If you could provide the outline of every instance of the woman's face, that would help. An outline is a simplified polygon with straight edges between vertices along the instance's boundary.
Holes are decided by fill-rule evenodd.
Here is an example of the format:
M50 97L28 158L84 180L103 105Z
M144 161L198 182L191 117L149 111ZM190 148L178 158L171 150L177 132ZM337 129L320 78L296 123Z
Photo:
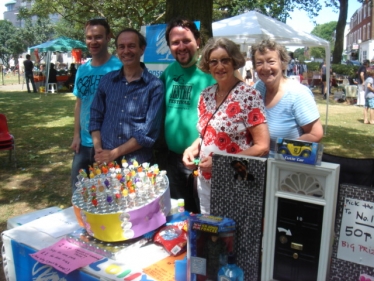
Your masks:
M255 68L259 77L265 84L269 85L272 83L280 81L283 76L283 72L285 71L286 67L282 62L279 55L278 51L275 51L267 49L263 55L258 51L256 51L255 56Z
M210 53L209 60L209 69L211 74L215 79L218 83L228 81L228 79L232 79L234 75L234 70L232 58L230 57L225 49L219 48L214 50Z

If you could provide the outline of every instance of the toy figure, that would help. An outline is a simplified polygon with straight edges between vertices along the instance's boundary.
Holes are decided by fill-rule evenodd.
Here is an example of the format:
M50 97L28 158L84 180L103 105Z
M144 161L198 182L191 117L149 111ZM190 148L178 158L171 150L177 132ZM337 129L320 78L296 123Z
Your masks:
M204 247L204 256L206 259L206 264L207 272L206 274L209 280L216 280L217 274L219 269L221 265L220 262L220 256L226 254L226 245L224 241L219 238L219 236L213 234L209 237L211 238L206 241L206 243Z

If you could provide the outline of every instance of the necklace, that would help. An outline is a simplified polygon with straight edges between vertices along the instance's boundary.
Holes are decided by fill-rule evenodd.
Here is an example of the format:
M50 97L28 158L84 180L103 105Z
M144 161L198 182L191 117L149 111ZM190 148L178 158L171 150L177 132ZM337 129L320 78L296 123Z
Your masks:
M225 93L221 94L217 93L219 92L218 89L218 85L216 91L215 95L220 98L225 96L227 94Z
M227 96L235 87L240 81L241 80L237 81L234 85L227 93L219 94L219 88L218 84L216 90L215 95L220 98Z

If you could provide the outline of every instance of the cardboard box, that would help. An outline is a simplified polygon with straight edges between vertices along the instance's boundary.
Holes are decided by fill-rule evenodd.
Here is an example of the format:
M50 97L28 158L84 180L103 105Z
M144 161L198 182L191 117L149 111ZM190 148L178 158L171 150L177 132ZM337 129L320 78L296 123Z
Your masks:
M56 206L52 207L32 212L18 216L8 219L7 224L7 229L11 229L13 228L27 223L48 215L61 211L62 209Z
M233 250L235 227L235 223L232 219L221 217L199 214L197 215L193 215L189 218L188 225L187 265L188 271L187 276L189 281L195 281L216 280L219 268L226 263L227 253L232 252Z
M317 165L321 165L322 154L323 152L323 145L318 143L301 141L299 140L294 140L283 138L278 138L276 143L274 157L275 159L299 163L304 164Z
M146 267L168 256L167 252L159 246L152 244L138 249L127 257L117 261L104 257L100 260L68 274L64 274L49 266L40 263L33 259L30 255L44 248L51 246L73 231L80 228L75 216L73 207L61 211L38 219L28 223L6 231L2 232L4 269L7 280L18 281L47 280L82 281L117 280L129 280L138 281L143 280L154 281L143 273L142 268Z

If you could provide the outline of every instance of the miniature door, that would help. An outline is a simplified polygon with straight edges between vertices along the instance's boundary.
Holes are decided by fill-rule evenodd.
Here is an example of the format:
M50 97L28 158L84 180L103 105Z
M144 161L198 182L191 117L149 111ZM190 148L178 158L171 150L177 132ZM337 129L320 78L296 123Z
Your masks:
M303 280L310 281L327 280L327 274L329 267L334 230L334 225L340 165L322 162L320 166L316 166L272 159L268 159L267 168L266 189L262 261L261 270L261 280L266 281L275 280L280 281Z
M323 207L318 205L286 199L278 198L278 207L275 240L274 271L273 275L276 280L293 281L303 280L306 281L312 281L317 280L321 236L323 213Z

